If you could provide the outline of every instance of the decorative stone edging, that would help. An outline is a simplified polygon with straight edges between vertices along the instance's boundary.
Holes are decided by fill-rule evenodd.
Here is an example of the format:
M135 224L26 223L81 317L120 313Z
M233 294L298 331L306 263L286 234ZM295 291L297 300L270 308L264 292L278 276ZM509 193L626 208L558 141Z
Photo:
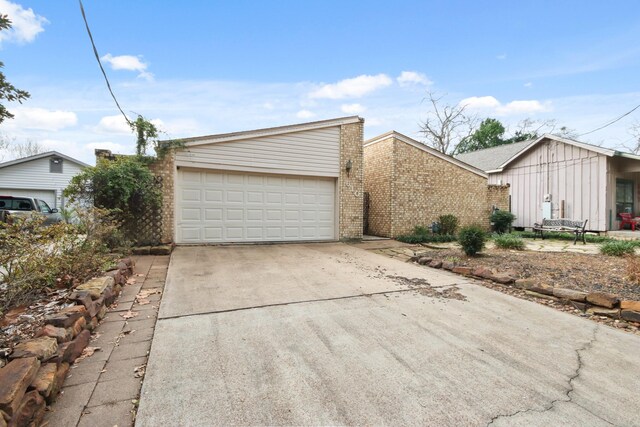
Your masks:
M45 408L56 400L71 365L80 356L89 343L92 331L97 327L99 321L106 315L108 306L112 304L133 272L135 264L132 259L127 258L120 261L114 270L107 272L104 276L92 279L76 288L67 298L73 304L54 314L45 317L45 324L36 334L35 338L18 343L9 356L10 362L0 369L0 426L39 426L45 413Z
M570 304L576 308L590 315L604 316L638 324L640 327L640 301L624 300L613 294L601 292L586 292L540 284L536 284L532 279L519 279L507 273L498 271L484 266L474 267L459 266L451 261L441 261L429 257L421 256L412 258L411 261L433 268L442 268L458 274L489 280L502 285L510 286L524 290L526 294L537 298L550 299Z

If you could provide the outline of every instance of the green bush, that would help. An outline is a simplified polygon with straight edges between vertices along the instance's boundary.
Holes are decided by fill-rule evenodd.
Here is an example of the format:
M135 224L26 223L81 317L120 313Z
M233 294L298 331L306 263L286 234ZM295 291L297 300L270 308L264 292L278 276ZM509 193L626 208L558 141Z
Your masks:
M600 252L605 255L612 256L617 256L632 255L635 253L635 249L638 244L634 242L630 241L622 241L614 240L605 243L600 246Z
M65 288L86 280L103 271L105 267L114 262L117 257L113 255L107 243L118 230L118 226L105 211L96 209L78 210L78 224L61 223L45 226L42 217L17 218L9 224L0 224L0 283L4 283L5 288L0 292L0 314L10 307L30 303L48 288Z
M416 226L411 234L397 236L396 240L406 243L414 244L421 243L441 243L455 241L455 237L451 235L439 234L432 234L430 228L423 226Z
M490 220L493 225L493 230L500 234L505 233L509 231L513 222L517 218L514 214L510 212L501 210L495 210L491 215Z
M441 215L439 218L440 228L440 233L444 235L455 235L458 225L458 218L454 215L449 214L445 215Z
M474 256L483 249L487 238L486 232L479 225L471 225L462 228L458 235L458 242L467 256Z
M493 236L493 240L496 246L497 247L502 249L525 250L525 245L524 241L520 236L512 234L497 234Z

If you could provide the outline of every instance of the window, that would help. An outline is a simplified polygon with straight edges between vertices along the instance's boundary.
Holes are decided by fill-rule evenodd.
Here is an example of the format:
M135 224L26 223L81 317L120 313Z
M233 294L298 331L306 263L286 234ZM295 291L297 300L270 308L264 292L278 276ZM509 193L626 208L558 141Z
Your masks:
M52 213L50 208L47 203L42 200L36 200L40 208L41 212L46 213Z
M59 157L52 157L50 160L50 173L62 173L63 171L63 159Z
M616 179L616 214L623 213L629 213L634 215L634 202L633 181L621 179Z

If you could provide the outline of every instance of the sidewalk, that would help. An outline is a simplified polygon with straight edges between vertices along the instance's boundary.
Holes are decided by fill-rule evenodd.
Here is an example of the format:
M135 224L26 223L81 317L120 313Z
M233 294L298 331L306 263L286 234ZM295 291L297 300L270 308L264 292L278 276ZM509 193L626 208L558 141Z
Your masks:
M132 425L154 330L170 257L166 256L140 256L134 258L136 264L134 277L137 282L124 287L115 308L110 310L96 330L89 345L97 350L90 356L71 367L60 396L45 417L45 423L50 427L88 426L123 427Z

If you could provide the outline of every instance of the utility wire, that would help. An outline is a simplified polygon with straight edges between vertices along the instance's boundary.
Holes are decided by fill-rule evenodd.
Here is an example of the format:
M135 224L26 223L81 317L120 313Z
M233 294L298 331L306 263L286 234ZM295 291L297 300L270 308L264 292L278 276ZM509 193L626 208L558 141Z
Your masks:
M578 137L581 137L595 132L605 128L615 123L623 118L627 116L639 108L640 108L640 105L637 105L636 107L617 118L595 129L585 133L578 135Z
M111 95L118 109L124 117L127 123L131 126L133 126L132 122L128 118L121 107L112 89L106 73L101 61L91 33L90 28L88 23L83 5L82 0L79 0L80 9L86 28L89 37L92 45L94 54L105 80L106 84Z

